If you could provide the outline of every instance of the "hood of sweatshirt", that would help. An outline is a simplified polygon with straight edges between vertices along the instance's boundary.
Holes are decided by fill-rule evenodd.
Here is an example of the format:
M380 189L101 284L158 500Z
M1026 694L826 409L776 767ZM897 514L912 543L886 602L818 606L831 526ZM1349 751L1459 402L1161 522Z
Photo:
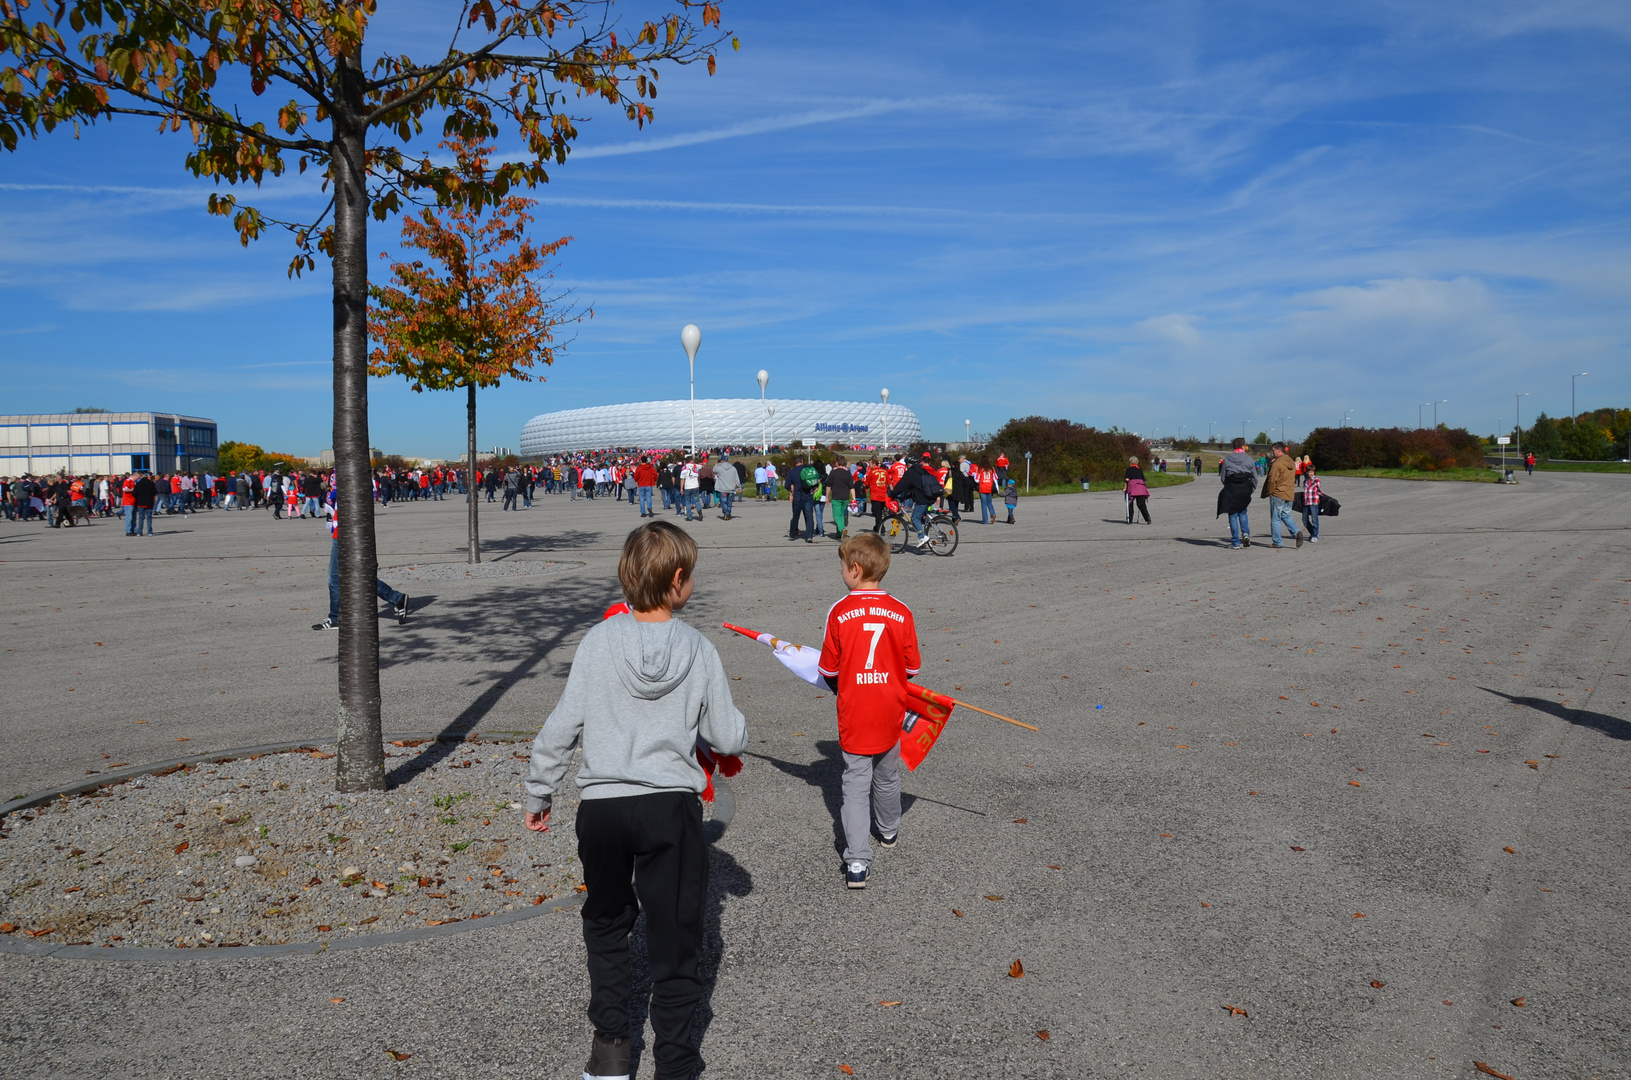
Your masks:
M616 670L625 688L631 695L650 700L662 698L686 678L696 660L702 638L694 629L677 619L659 623L641 623L626 613L606 621L605 627L613 636L613 653Z

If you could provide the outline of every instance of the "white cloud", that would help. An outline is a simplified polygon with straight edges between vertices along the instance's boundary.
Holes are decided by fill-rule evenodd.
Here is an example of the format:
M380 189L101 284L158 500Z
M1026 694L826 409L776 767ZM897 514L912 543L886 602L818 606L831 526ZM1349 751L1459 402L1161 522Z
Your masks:
M1153 335L1173 342L1187 348L1193 348L1201 343L1201 335L1195 324L1198 320L1198 316L1174 313L1149 318L1140 322L1138 326Z

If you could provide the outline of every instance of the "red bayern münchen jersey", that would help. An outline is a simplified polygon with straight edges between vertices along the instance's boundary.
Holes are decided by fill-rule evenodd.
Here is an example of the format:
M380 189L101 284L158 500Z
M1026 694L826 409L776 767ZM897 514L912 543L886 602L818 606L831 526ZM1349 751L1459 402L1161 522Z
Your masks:
M829 610L819 665L822 674L837 679L837 719L841 749L854 754L884 753L898 742L906 708L906 682L920 670L921 662L913 615L906 605L882 590L853 590Z

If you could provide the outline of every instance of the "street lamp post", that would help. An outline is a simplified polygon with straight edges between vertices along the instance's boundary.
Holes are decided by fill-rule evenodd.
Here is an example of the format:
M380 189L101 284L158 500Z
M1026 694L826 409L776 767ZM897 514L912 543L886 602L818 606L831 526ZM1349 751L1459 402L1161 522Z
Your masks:
M1348 419L1356 410L1348 409L1344 411L1342 426L1344 429Z
M1418 403L1418 429L1423 428L1422 419L1422 410L1428 405L1433 403Z
M1026 467L1026 489L1028 495L1031 484L1031 465L1032 451L1025 451Z
M965 418L965 452L968 448L968 445L971 441L971 420Z
M883 404L882 420L884 452L887 458L889 448L887 408L889 396L889 389L883 388L880 393Z
M701 332L695 324L688 324L682 329L681 336L682 345L688 357L690 372L691 451L691 455L695 457L697 451L696 438L694 377L695 356L701 341Z
M762 446L761 451L762 455L768 455L767 420L765 393L769 377L767 370L761 369L757 375L757 380L761 389L762 435Z
M773 419L776 411L776 405L772 403L766 406L766 413L769 419ZM766 447L766 455L768 451Z
M1434 423L1433 428L1435 431L1438 425L1437 416L1437 405L1443 403L1447 403L1448 399L1440 399L1432 403Z
M1213 444L1215 441L1213 437L1213 428L1217 421L1208 421L1208 445Z
M1577 427L1576 414L1576 400L1575 383L1578 378L1586 376L1590 372L1582 372L1571 376L1571 428Z
M1281 429L1281 442L1285 442L1285 422L1291 418L1288 415L1283 417L1276 417Z
M1515 412L1517 447L1516 452L1522 460L1522 436L1521 413L1521 397L1530 396L1529 392L1524 392L1515 394Z
M1241 437L1243 441L1246 439L1246 429L1248 421L1243 419L1241 422L1242 426L1242 435Z

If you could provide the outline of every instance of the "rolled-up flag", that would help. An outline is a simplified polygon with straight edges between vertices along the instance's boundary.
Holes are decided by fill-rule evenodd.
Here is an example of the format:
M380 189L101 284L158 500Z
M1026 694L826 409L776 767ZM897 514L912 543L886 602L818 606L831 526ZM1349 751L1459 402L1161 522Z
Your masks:
M1035 731L1034 726L996 714L909 682L907 688L909 704L902 723L901 758L913 772L937 740L954 707L960 705L971 710ZM780 662L801 679L823 689L828 689L819 671L820 649L784 641L770 635L724 622L723 628L753 639L771 648Z

